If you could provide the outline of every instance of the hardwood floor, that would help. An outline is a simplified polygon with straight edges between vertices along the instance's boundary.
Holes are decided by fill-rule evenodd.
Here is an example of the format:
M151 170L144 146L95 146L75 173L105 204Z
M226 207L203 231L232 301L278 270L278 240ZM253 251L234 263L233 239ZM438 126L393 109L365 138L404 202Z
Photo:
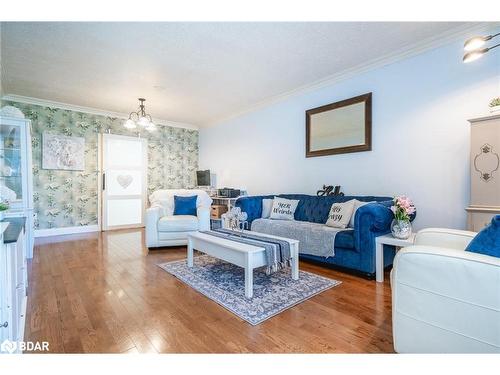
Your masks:
M287 310L257 326L250 325L161 269L155 264L186 258L186 247L147 251L144 245L142 230L128 230L37 239L33 260L29 264L29 284L25 340L34 341L49 341L51 353L134 353L138 352L211 353L338 353L393 352L391 325L391 297L388 276L384 284L307 263L300 262L301 269L339 280L343 283Z

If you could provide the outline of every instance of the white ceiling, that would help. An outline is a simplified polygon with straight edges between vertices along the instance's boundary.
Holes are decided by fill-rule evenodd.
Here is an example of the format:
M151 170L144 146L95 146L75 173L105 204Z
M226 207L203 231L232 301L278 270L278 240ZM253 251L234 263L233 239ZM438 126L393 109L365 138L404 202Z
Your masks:
M315 23L1 23L2 85L4 93L20 95L123 113L135 110L138 97L145 97L147 109L154 117L201 126L205 126L243 111L263 101L393 54L469 27L467 23L388 23L349 22Z

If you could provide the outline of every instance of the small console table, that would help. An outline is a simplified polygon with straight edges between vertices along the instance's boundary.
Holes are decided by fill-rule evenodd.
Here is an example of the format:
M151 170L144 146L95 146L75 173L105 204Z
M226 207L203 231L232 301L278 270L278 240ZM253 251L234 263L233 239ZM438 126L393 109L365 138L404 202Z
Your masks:
M213 196L211 197L213 201L212 206L222 205L227 207L227 211L226 212L231 210L233 208L236 201L239 197L229 198L227 197ZM213 217L211 214L211 229L215 229L223 227L222 217Z

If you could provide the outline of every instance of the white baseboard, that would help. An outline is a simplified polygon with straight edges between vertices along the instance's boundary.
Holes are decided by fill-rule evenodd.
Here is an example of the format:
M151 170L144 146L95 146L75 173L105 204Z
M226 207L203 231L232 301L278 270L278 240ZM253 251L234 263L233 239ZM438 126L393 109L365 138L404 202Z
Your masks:
M55 236L62 235L77 234L82 233L95 232L99 231L98 225L89 225L85 226L64 227L60 228L40 229L34 231L34 237L40 237Z

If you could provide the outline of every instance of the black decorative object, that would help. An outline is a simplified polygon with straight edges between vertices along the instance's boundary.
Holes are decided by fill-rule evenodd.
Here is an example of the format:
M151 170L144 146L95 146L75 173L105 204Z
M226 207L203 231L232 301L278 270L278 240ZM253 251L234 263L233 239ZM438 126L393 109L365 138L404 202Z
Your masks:
M219 197L232 198L236 198L241 195L241 191L238 189L228 188L226 187L222 189L218 189L218 195Z
M340 185L338 185L334 187L330 185L329 186L325 185L324 184L322 190L318 190L317 192L317 196L344 196L344 193L339 191L341 189Z

